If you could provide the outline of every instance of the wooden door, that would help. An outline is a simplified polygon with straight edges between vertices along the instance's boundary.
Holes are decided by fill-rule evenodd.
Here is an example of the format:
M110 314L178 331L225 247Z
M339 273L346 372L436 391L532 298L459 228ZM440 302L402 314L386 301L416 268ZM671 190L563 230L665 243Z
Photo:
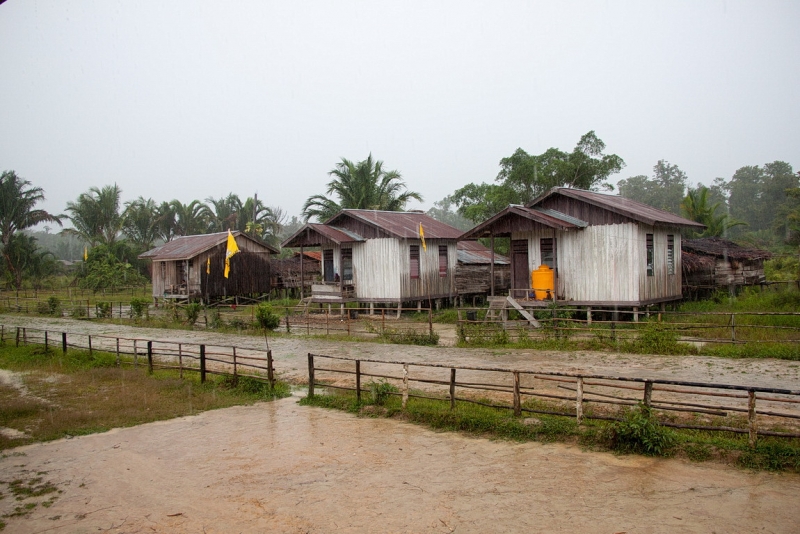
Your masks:
M511 240L512 281L512 289L524 289L530 287L530 274L528 260L528 240Z

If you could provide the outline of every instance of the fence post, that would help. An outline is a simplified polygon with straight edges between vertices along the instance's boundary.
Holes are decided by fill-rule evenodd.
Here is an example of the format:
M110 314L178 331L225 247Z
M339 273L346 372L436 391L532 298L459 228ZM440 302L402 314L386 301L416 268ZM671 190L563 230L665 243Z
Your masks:
M330 306L328 306L325 310L325 316L326 336L330 335L329 334L329 324Z
M183 378L182 354L182 345L183 344L179 343L179 355L178 353L179 359L179 378Z
M267 352L268 377L268 379L271 387L274 387L275 383L274 374L272 352L270 348Z
M26 328L22 328L22 337L23 345L26 346L27 346L27 339Z
M0 325L0 343L4 343L4 325Z
M514 383L513 388L513 408L515 416L521 416L521 406L520 383L520 375L519 371L513 371L513 379Z
M138 367L138 354L137 343L137 339L133 339L133 343L134 363L134 368Z
M67 334L66 332L62 332L62 350L63 354L66 354L68 345L67 340Z
M361 363L358 359L355 361L356 369L356 391L357 401L361 403Z
M119 338L116 338L116 365L119 367L121 365L120 352L120 342Z
M748 390L748 412L749 434L749 444L750 448L755 448L757 440L757 429L758 431L756 412L756 395L754 390Z
M310 398L314 396L314 358L312 353L308 353L308 370L309 374L308 389L308 397Z
M44 340L45 352L47 352L49 347L48 346L48 333L46 329L44 332Z
M152 341L148 341L147 343L147 347L148 369L148 374L152 375L153 373L153 358L152 345Z
M90 356L93 354L92 341L91 335L88 335L88 348Z
M456 369L451 367L450 380L449 390L450 396L450 408L452 411L455 407L455 393Z
M736 330L735 318L735 314L733 312L731 315L731 341L734 342L736 341L736 334L735 330Z
M429 336L433 337L432 317L432 308L430 305L430 301L429 303L429 318L428 316L429 322Z
M201 344L200 347L200 355L199 353L200 361L200 375L201 383L204 383L206 380L206 364L205 345Z
M577 424L580 425L582 424L583 414L583 406L582 408L584 389L584 384L583 377L577 377L576 398L576 414Z
M644 391L643 404L648 408L650 408L652 403L652 397L653 383L649 380L645 380L644 387Z
M238 380L237 371L237 361L236 348L234 345L232 348L233 366L234 385Z
M408 391L408 364L404 362L403 367L403 383L402 404L402 408L405 409L407 405L409 392Z

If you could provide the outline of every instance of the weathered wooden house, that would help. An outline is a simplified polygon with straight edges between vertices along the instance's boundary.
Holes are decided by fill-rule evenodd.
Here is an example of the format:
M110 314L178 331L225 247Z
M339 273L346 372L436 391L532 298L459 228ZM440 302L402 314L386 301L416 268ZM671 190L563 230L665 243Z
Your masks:
M429 300L451 299L456 296L455 273L457 260L456 241L460 231L421 212L399 212L345 209L323 224L309 222L282 243L282 247L299 247L302 253L306 247L319 247L322 255L322 280L312 285L311 301L321 303L339 303L356 302L372 306L376 303L399 306L405 303L419 303ZM423 229L425 247L419 235L420 223Z
M228 232L177 237L167 243L141 254L139 258L152 260L152 275L153 297L157 299L190 300L198 299L210 300L228 297L256 297L270 292L270 256L280 251L271 246L256 240L238 231L232 232L240 251L231 257L229 278L224 277L224 269Z
M505 256L493 253L490 249L477 241L458 241L457 246L457 263L455 279L456 289L462 304L469 298L484 297L494 292L507 292L510 287L510 275L511 271L509 259ZM492 285L492 276L495 280Z
M511 283L510 296L524 306L544 306L554 298L559 302L586 307L615 307L636 308L680 299L682 295L681 266L681 229L703 229L703 225L655 208L618 196L570 188L552 188L527 206L511 205L493 217L464 234L460 239L510 237ZM532 279L537 279L538 287L534 287Z
M310 292L311 284L321 280L321 251L305 250L302 255L298 252L287 258L273 259L272 264L273 289L300 296L301 282L302 280L304 292Z
M768 251L744 247L723 238L701 238L699 239L684 239L681 244L682 253L683 293L686 298L698 298L707 297L721 288L734 294L741 288L765 283L764 261L772 256Z

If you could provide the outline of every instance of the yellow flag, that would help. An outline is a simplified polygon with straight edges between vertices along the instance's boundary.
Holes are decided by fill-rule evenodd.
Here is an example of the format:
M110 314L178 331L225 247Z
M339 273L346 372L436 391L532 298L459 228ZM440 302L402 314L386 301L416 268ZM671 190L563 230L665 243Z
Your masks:
M419 224L419 236L421 240L422 246L424 251L427 251L424 233L424 231L421 221Z
M207 275L210 275L210 263L211 265L210 259L210 255L207 259L207 263L206 270Z
M229 277L230 265L230 258L234 255L240 251L236 242L230 230L228 231L227 246L225 260L224 277L227 278Z
M85 245L84 250L83 258L85 262L86 261L88 260L88 249Z

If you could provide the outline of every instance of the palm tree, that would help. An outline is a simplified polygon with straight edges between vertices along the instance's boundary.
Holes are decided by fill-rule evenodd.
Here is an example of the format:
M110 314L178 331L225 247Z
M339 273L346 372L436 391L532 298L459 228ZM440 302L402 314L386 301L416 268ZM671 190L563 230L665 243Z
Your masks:
M706 230L700 233L694 233L694 237L719 237L726 234L727 230L733 227L746 224L745 223L731 219L729 215L725 213L717 215L715 211L719 208L720 202L709 206L708 199L709 188L701 185L694 189L689 189L688 193L681 203L681 210L685 216L689 219L706 225Z
M0 177L0 243L2 243L2 253L8 273L18 289L21 285L24 266L21 259L30 257L36 253L35 238L15 240L17 233L43 222L54 222L61 226L63 215L51 215L46 210L34 209L36 204L45 199L43 189L39 187L32 187L30 182L22 179L13 171L4 171Z
M343 209L363 209L393 211L402 211L411 199L421 201L422 197L419 193L405 190L405 184L398 171L383 171L383 161L374 161L371 153L366 160L354 163L344 158L328 174L334 178L327 184L327 195L314 195L308 198L303 207L303 214L306 220L315 217L320 221L325 221ZM331 194L339 198L338 203L331 199Z
M159 236L159 232L157 226L157 213L158 207L152 199L144 199L141 195L138 199L126 203L126 208L123 214L123 219L122 232L131 242L135 244L143 250L147 250L151 248L156 240Z
M209 222L213 214L207 205L195 199L186 205L177 200L172 200L170 205L174 213L175 228L174 229L174 235L183 236L202 234L207 233Z
M120 203L121 189L115 184L111 186L106 186L101 189L93 187L87 192L80 195L76 202L68 202L65 210L71 213L69 218L75 228L63 230L66 233L76 235L93 246L101 244L112 245L116 240L122 229L123 219L120 213Z
M206 201L209 205L209 209L211 213L209 228L209 232L224 232L228 230L233 230L238 228L238 223L243 206L239 196L233 193L229 193L227 197L216 199L212 197L207 198Z

